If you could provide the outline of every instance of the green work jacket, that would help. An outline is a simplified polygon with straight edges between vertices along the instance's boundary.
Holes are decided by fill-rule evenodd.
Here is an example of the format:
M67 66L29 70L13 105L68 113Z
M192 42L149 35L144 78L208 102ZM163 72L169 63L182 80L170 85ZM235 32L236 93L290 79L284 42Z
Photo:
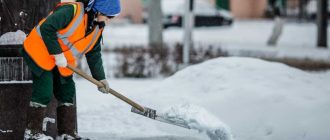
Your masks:
M57 39L56 31L57 33L57 31L65 28L70 23L74 16L74 7L71 5L64 5L59 7L54 11L52 15L48 16L46 20L40 27L41 34L44 42L48 50L48 51L51 55L55 54L59 54L62 53L62 50ZM105 79L105 74L102 62L101 53L101 44L100 44L102 37L100 37L95 45L92 50L85 55L91 72L93 77L98 80L102 80ZM32 72L36 75L39 76L45 71L41 68L30 58L26 52L22 48L22 56ZM90 24L86 27L88 27L92 26L93 20L90 15L94 13L89 13L88 24ZM88 32L88 29L86 29L86 32Z

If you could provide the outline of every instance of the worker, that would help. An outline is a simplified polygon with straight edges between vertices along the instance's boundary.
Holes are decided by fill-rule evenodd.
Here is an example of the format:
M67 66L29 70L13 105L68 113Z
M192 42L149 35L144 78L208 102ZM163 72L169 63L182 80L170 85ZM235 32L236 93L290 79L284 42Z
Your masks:
M58 100L57 115L57 121L58 133L57 140L81 140L76 131L76 114L75 110L74 99L76 92L75 84L73 80L73 71L67 68L68 64L75 67L82 56L86 57L92 76L104 84L97 89L105 94L109 89L109 85L106 79L101 56L101 46L102 32L105 25L108 25L110 20L120 14L121 9L120 4L120 0L79 0L76 2L65 2L58 4L55 8L47 17L40 21L38 25L30 32L23 45L22 56L32 72L33 86L33 90L27 115L27 125L24 137L25 140L52 140L53 138L44 134L42 130L43 120L45 117L46 108L52 99L53 95Z

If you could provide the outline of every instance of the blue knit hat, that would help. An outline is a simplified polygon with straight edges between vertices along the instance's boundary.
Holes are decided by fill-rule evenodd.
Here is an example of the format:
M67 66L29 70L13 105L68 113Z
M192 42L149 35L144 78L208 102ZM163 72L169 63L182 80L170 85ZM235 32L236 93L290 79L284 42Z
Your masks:
M116 16L120 14L121 10L120 0L90 0L88 4L87 9L92 9L96 12L99 12L107 16Z

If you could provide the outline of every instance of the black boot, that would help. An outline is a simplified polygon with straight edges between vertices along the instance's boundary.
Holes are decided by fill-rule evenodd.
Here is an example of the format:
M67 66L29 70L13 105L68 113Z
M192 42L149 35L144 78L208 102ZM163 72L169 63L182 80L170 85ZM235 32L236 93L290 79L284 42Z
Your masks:
M28 111L27 120L27 127L25 131L24 138L24 140L53 140L53 138L49 136L44 135L42 130L43 120L45 116L46 108L44 107L29 107Z
M90 140L88 139L79 137L76 132L76 113L75 108L73 105L69 106L66 106L64 105L57 108L57 120L58 134L59 134L56 140Z

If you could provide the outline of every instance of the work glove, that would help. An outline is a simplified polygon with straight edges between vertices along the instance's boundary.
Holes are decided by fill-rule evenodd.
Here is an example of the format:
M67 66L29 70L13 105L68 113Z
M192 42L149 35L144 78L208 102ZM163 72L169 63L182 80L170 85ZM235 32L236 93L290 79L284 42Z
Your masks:
M101 87L98 87L98 90L103 93L107 94L110 88L108 83L106 79L102 80L99 81L105 86Z
M66 67L67 65L67 60L63 53L59 53L61 54L52 55L55 57L55 64L59 67Z

